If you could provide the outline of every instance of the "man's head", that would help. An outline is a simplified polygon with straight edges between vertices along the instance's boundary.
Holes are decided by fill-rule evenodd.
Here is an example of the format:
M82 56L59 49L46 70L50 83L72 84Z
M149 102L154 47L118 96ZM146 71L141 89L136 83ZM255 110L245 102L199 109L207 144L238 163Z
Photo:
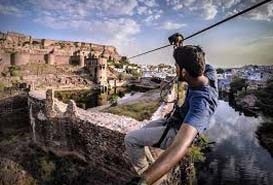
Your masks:
M205 68L205 54L202 49L198 46L188 45L184 46L182 46L175 49L173 55L176 62L176 66L178 67L178 74L181 78L181 74L183 78L187 80L187 76L194 78L198 77L203 75ZM185 69L185 74L182 74L182 73Z

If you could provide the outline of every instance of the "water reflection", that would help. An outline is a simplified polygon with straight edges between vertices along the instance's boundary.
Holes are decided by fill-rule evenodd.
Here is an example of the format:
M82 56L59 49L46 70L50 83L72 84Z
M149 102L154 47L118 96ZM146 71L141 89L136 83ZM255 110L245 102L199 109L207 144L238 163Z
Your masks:
M132 100L139 98L143 93L134 91L133 89L132 89L120 87L118 88L114 88L109 90L103 91L95 90L91 90L67 91L56 91L55 93L55 97L60 100L66 103L71 99L73 99L76 103L78 107L85 109L91 108L99 106L108 104L109 101L112 95L117 95L119 98L118 103L125 103Z
M224 91L219 91L219 99L224 101L228 102L231 107L236 111L239 112L240 116L242 114L244 114L245 116L258 117L258 114L256 112L249 109L244 109L236 103L235 98L233 93L228 93Z
M230 184L235 185L239 184L256 185L269 185L273 184L273 161L270 155L259 143L256 137L255 132L259 124L265 120L261 117L253 118L255 117L247 117L236 112L228 103L221 100L207 132L210 140L217 142L212 152L208 153L206 161L199 173L198 178L198 184L203 185L209 185Z

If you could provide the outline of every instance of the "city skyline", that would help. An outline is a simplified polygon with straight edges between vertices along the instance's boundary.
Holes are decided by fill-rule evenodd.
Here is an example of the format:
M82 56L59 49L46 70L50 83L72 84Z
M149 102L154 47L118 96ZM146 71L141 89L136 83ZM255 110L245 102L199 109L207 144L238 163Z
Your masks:
M176 32L181 32L185 37L226 17L262 1L252 0L247 2L240 0L207 0L203 1L199 0L164 0L158 1L130 0L126 1L118 0L103 1L85 0L80 1L72 0L65 0L55 1L51 0L23 1L13 0L9 1L5 0L0 0L0 19L1 17L0 27L2 32L13 31L26 34L38 38L44 38L60 40L66 40L98 43L101 44L114 45L122 55L131 56L169 43L167 41L168 36ZM238 67L249 64L268 65L273 64L273 54L271 51L273 47L273 3L271 2L251 12L187 41L186 44L197 44L202 46L207 54L207 58L209 62L217 67ZM172 48L171 47L131 60L131 62L142 64L157 64L162 63L173 64L172 53Z

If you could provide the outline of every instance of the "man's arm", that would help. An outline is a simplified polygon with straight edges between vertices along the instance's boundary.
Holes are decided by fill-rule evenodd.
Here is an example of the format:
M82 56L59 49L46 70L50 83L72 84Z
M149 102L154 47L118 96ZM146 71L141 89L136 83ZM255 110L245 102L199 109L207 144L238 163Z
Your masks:
M144 178L147 183L148 184L152 184L162 177L164 175L172 168L183 158L186 153L188 148L191 144L197 134L197 129L190 125L186 123L183 123L178 132L173 142L162 155L160 155L158 159L142 174L142 178Z

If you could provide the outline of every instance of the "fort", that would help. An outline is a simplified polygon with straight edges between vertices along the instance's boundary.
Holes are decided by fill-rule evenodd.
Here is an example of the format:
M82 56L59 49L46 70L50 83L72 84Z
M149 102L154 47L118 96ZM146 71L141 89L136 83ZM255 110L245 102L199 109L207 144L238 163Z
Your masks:
M70 65L82 67L86 67L90 73L91 80L98 84L106 87L108 86L107 71L107 61L109 60L117 62L122 58L114 46L94 44L95 43L78 42L66 41L43 39L37 39L30 36L18 33L13 32L9 32L5 33L0 32L0 66L8 66L12 65L19 66L30 64L45 64L57 66L60 65Z
M103 57L107 59L115 60L119 60L121 57L114 46L101 45L92 43L81 42L63 41L44 39L36 39L29 36L18 33L10 32L4 33L0 32L0 53L1 63L8 65L23 65L29 63L41 63L54 65L69 64L84 66L86 59Z

